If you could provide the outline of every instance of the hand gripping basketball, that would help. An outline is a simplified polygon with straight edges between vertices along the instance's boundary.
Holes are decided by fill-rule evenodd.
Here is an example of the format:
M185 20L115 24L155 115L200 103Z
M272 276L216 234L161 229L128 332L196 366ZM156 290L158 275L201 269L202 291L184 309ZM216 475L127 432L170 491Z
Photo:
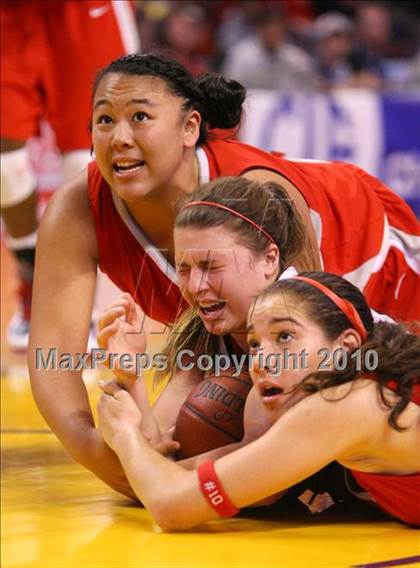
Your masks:
M243 422L243 415L246 398L252 386L252 382L248 373L244 372L235 378L229 370L220 376L210 375L206 376L203 380L189 395L179 412L175 428L174 439L180 443L182 456L186 458L194 456L228 444L241 441L244 433Z

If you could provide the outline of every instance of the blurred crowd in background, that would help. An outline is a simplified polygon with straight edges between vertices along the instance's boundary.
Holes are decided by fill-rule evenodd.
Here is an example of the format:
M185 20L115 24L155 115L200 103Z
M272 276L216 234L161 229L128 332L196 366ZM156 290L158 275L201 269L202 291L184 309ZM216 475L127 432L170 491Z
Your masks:
M161 52L179 60L194 74L215 70L238 80L248 88L274 89L289 92L342 87L356 87L397 91L420 89L420 3L407 1L331 0L205 0L187 1L165 0L138 0L136 4L138 21L143 51Z

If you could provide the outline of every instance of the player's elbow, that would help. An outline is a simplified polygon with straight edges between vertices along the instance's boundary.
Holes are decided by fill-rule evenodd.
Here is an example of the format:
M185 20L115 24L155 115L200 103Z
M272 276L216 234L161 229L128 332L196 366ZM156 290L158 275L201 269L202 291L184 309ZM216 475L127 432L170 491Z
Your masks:
M157 499L154 503L149 506L149 510L154 518L155 522L163 532L169 532L187 530L198 524L197 519L188 511L189 507L184 506L176 500L171 501L170 499Z
M160 511L153 514L154 519L156 524L158 525L162 532L173 532L187 530L191 528L197 524L190 519L185 518L181 511L173 511L163 510L165 511Z

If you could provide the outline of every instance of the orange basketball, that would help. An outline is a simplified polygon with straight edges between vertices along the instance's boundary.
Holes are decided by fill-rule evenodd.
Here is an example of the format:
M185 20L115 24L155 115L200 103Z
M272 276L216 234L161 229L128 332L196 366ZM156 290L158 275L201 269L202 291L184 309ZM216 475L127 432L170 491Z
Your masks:
M174 439L180 442L182 457L186 458L200 454L225 445L240 441L243 436L243 415L246 398L253 384L248 373L242 373L236 377L226 373L219 376L209 375L191 392L180 410L175 427Z

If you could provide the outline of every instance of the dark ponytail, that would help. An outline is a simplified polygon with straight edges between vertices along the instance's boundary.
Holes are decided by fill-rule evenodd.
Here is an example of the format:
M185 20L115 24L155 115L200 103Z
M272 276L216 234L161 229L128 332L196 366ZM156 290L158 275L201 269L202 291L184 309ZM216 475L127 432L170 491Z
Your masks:
M214 73L207 73L196 79L179 62L161 55L147 54L131 54L116 59L98 73L93 86L93 94L94 96L99 84L105 75L112 73L139 76L155 76L161 78L166 84L172 94L184 99L183 110L195 109L199 112L202 118L199 138L196 144L201 145L205 143L208 137L208 129L229 129L239 127L242 113L242 106L246 96L246 89L239 83Z
M348 355L346 368L341 371L336 370L332 371L315 373L305 378L302 386L305 391L312 393L374 374L380 397L383 403L390 411L388 419L388 424L397 431L405 430L398 425L398 418L410 402L414 387L420 384L420 337L411 334L401 325L384 322L379 322L374 324L365 343L360 347L360 357L354 358ZM374 371L366 366L371 352L377 353L377 365ZM386 389L391 387L398 397L397 401L386 394Z
M404 430L397 423L399 416L411 400L413 388L420 383L420 338L407 332L403 326L386 322L377 322L374 326L366 342L362 345L360 360L362 364L360 374L365 374L369 372L363 365L367 361L366 353L370 350L374 350L378 357L378 364L375 373L382 402L387 408L392 409L389 416L388 423L398 431ZM393 381L393 389L399 397L398 402L392 402L385 395L384 389L391 380Z
M312 372L297 386L310 394L374 374L382 402L391 410L388 420L389 425L398 431L404 430L398 424L398 418L411 400L414 387L420 383L420 337L411 334L401 325L384 322L374 323L371 312L361 291L355 286L343 278L329 273L306 272L301 275L322 283L340 297L352 303L359 315L368 334L366 341L361 345L359 358L348 356L346 367L342 370ZM306 304L309 317L320 326L328 339L335 339L346 329L353 327L343 312L325 295L315 287L303 281L289 279L276 282L260 295L259 298L266 297L280 292L290 294L298 301ZM376 352L377 364L373 371L369 364L369 353ZM385 388L389 385L398 396L397 402L386 395Z
M246 97L246 90L241 84L234 80L226 78L219 74L213 73L207 73L202 75L197 79L196 84L200 102L202 117L210 129L228 129L238 127L240 124L242 113L242 106Z

